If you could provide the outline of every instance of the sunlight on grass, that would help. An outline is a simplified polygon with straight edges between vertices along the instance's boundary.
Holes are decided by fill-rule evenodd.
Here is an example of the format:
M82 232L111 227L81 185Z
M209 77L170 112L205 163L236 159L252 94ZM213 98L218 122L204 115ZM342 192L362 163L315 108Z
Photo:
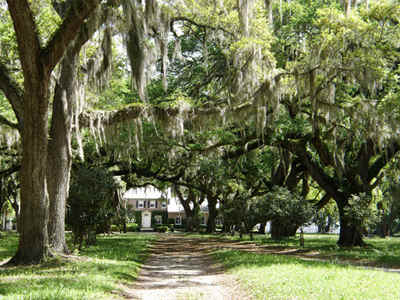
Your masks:
M48 262L38 266L0 268L0 299L110 299L124 299L120 295L124 284L132 284L137 277L140 264L146 257L146 250L151 240L155 239L155 235L134 233L115 235L107 237L98 237L97 245L82 250L81 256L67 260L60 258L52 259ZM0 260L2 261L12 255L16 249L17 239L16 235L8 235L0 240Z
M378 237L365 237L364 240L367 244L367 247L341 248L337 245L338 235L332 234L305 234L305 245L301 250L304 255L312 253L312 257L333 261L342 261L365 265L390 268L400 268L400 237L392 237L383 239ZM190 234L186 236L198 238L215 238L236 241L241 241L241 243L255 243L266 249L276 250L291 249L299 249L299 236L278 241L270 239L269 235L255 234L252 242L247 234L240 240L238 234L233 237L228 234L207 235L197 234Z
M352 266L347 266L303 260L282 255L259 254L228 250L215 252L215 257L225 265L229 272L237 276L245 288L257 299L353 299L400 299L400 292L398 288L399 274L364 269Z

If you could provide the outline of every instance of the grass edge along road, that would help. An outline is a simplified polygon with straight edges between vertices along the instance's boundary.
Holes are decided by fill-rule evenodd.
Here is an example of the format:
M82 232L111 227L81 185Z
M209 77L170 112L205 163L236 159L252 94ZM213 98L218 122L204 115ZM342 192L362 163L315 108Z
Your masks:
M62 258L51 259L47 262L37 266L12 267L6 268L0 266L0 299L38 299L42 300L65 299L122 299L124 285L132 284L137 277L141 263L147 258L147 249L151 241L155 239L155 235L149 234L129 233L127 234L115 234L105 237L98 235L97 245L82 250L79 257L66 259ZM0 261L3 261L15 253L17 242L17 234L3 234L0 240Z
M303 259L289 255L258 253L236 250L219 250L214 253L215 258L224 265L227 271L237 277L245 290L257 299L347 299L400 299L400 290L398 285L400 273L390 273L378 270L374 270L342 263L348 261L355 263L361 262L367 265L393 267L399 267L400 254L397 250L400 246L400 238L383 239L377 238L366 239L369 246L364 248L342 249L337 247L335 243L337 236L307 235L305 251L320 253L322 258L326 259L330 257L329 261L323 262ZM298 248L298 242L296 238L280 241L274 241L263 236L259 236L256 242L263 250L274 249L293 249ZM237 242L238 238L230 238ZM243 244L250 243L247 239Z

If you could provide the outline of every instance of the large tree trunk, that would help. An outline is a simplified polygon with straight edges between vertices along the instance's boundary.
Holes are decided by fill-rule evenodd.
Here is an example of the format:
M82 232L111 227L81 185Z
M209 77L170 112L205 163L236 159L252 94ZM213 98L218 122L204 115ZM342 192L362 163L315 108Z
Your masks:
M20 236L18 249L16 254L9 263L24 264L38 263L46 259L50 253L49 251L47 226L48 216L48 204L46 192L47 141L48 127L47 128L48 104L48 86L49 78L44 78L45 71L37 70L28 76L25 74L24 120L24 125L22 138L23 154L20 176L21 176L21 199L20 226Z
M216 208L217 200L212 198L208 197L208 208L209 214L207 224L207 233L211 233L215 232L216 227L215 220L217 216L217 210Z
M345 204L340 201L336 201L339 210L340 222L340 232L339 239L337 243L339 246L343 247L364 246L365 244L362 238L362 234L361 229L359 226L354 225L354 222L347 217L344 212Z
M186 231L191 232L193 231L194 227L194 211L190 208L189 201L181 201L181 203L184 209L186 217Z
M69 191L70 173L72 160L71 145L71 137L73 102L76 97L76 89L75 70L77 59L76 55L71 51L67 51L61 67L61 75L56 88L53 105L53 111L48 150L47 179L47 183L49 198L49 222L48 227L50 248L56 252L67 253L69 252L65 239L65 207Z
M9 82L6 95L11 96L10 100L17 115L23 114L23 118L18 120L23 120L22 131L22 163L20 172L21 188L20 234L18 250L16 254L9 263L22 264L39 263L47 258L50 253L48 242L47 224L48 220L48 205L46 179L47 165L49 85L51 73L64 54L67 47L76 37L79 29L86 19L99 4L101 0L78 0L73 2L73 6L59 28L47 43L46 47L42 49L34 17L29 2L25 0L7 0L8 9L12 18L17 40L19 56L23 72L24 81L23 112L21 112L19 95L8 90L15 90Z
M277 240L290 237L295 236L297 230L299 226L295 224L289 224L286 222L281 222L277 220L272 220L270 229L271 237L272 239Z

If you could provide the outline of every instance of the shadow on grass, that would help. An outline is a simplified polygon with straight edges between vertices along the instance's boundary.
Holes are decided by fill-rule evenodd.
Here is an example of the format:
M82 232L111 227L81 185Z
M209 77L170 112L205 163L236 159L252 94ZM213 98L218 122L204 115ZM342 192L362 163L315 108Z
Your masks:
M238 277L243 285L254 295L254 299L292 299L315 300L325 299L329 300L346 299L383 299L387 300L400 299L400 294L398 287L399 274L390 273L347 265L310 260L306 260L291 256L255 253L233 250L220 250L214 253L215 258L223 264L226 270Z
M98 237L97 245L82 250L81 257L59 258L52 259L45 263L37 266L0 267L0 299L11 299L79 299L96 298L101 299L111 299L110 293L120 290L120 284L131 284L137 277L140 264L147 258L146 250L149 243L154 237L149 235L128 234L103 237ZM5 246L0 243L0 248Z
M400 268L400 240L397 236L385 239L375 237L371 238L365 238L366 247L341 248L337 244L338 235L320 234L307 234L305 237L305 247L299 248L299 237L283 239L279 241L268 238L264 235L255 235L254 241L250 241L247 236L241 240L236 237L225 236L223 239L219 234L215 237L222 242L225 240L239 242L244 245L248 242L250 251L257 252L250 248L254 246L250 244L257 245L263 251L271 253L294 255L302 255L306 257L311 257L333 261L340 260L344 262L372 266L390 268Z
M90 277L86 278L80 274L73 277L58 274L54 274L51 276L39 276L35 278L18 276L18 280L12 282L0 283L0 295L12 298L26 297L28 299L80 299L90 297L88 294L102 294L111 292L114 288L113 285L105 281L95 281Z
M333 261L322 261L309 259L309 260L291 256L283 255L266 254L258 253L252 253L236 250L221 250L215 252L214 255L218 261L222 262L226 270L244 267L246 268L257 267L264 267L290 265L296 265L303 266L307 268L318 269L322 269L326 270L331 268L338 269L347 269L352 268L361 270L370 271L370 269L365 268L361 268L352 264L336 263ZM400 274L400 270L396 273Z

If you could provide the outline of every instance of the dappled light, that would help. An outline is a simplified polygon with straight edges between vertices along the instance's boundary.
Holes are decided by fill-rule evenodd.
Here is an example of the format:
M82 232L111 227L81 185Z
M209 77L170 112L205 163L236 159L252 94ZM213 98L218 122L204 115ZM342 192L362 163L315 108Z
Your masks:
M65 299L216 299L400 299L395 283L400 269L400 244L397 236L400 231L400 88L400 5L398 0L39 0L0 0L0 263L0 298Z

